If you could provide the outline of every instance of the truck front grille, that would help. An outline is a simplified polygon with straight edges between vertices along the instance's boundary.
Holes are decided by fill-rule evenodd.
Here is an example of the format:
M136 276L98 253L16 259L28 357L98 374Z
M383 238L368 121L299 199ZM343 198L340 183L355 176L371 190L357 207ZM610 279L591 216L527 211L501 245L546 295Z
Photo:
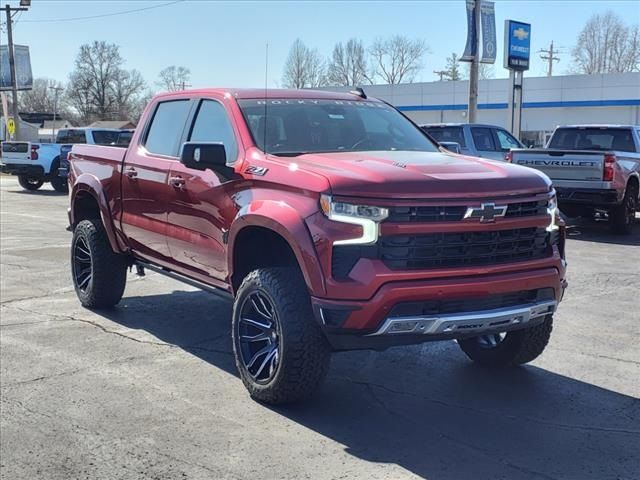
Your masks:
M491 265L544 258L551 253L549 233L543 228L522 228L508 230L477 232L452 232L415 235L382 237L379 242L379 258L391 269L399 269L403 270Z
M389 209L389 215L385 222L406 223L454 222L462 220L467 209L467 206L394 206ZM506 216L511 218L543 215L547 215L547 200L539 200L541 201L521 202L508 204Z
M380 237L377 244L368 246L349 245L333 247L332 266L333 276L338 279L345 279L360 258L380 259L388 268L395 270L411 270L493 265L539 259L551 256L553 240L545 228L526 228L478 232L452 232Z

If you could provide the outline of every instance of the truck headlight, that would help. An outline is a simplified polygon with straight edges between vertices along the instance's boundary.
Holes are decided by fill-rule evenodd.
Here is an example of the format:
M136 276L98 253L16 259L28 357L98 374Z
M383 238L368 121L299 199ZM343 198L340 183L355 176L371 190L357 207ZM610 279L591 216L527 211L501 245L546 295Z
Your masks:
M557 198L555 194L549 199L547 207L547 211L550 216L550 223L548 227L547 226L547 231L551 232L556 230L560 227L556 224L556 218L559 213L558 208Z
M320 200L320 205L323 212L329 219L333 221L362 226L362 235L356 238L334 241L334 245L352 245L357 244L362 245L375 244L378 238L379 222L388 217L388 209L382 207L354 204L343 202L335 202L330 195L322 194Z

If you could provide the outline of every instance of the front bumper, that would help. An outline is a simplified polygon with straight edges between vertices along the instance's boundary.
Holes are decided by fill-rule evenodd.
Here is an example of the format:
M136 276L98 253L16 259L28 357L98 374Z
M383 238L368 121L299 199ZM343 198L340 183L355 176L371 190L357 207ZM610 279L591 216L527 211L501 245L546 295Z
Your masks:
M0 166L0 170L2 173L14 175L26 175L34 177L43 178L45 175L43 167L39 165L19 164L5 164L3 162Z
M545 316L553 314L562 298L567 285L557 268L547 268L539 270L517 273L450 279L407 282L392 282L385 285L368 301L340 301L312 298L315 315L334 350L370 349L383 349L393 346L437 340L465 338L491 332L515 330L532 326L543 321ZM482 309L463 310L450 313L431 313L423 315L398 315L398 306L424 301L455 302L474 301L482 306L483 299L503 295L507 296L520 291L542 291L549 292L548 296L531 300L526 303Z
M578 205L605 206L615 205L621 203L621 197L618 191L614 189L600 189L566 188L556 187L557 196L560 207L564 204Z

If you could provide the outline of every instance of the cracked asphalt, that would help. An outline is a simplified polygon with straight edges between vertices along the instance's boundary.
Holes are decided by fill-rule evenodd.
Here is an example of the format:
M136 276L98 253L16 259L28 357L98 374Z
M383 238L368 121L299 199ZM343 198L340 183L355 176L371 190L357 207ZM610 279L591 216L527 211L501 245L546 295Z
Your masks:
M96 313L80 307L70 283L68 249L71 234L65 231L67 198L47 188L35 193L24 193L13 178L1 176L1 234L0 389L0 478L9 480L30 479L392 479L425 478L434 480L495 479L640 479L640 224L632 237L611 237L603 224L593 222L573 224L567 246L570 289L556 317L551 343L541 358L526 367L497 372L474 367L452 342L391 349L384 352L355 352L336 354L325 386L309 404L272 409L251 401L237 376L231 353L229 303L153 273L141 279L131 274L122 304L113 311Z

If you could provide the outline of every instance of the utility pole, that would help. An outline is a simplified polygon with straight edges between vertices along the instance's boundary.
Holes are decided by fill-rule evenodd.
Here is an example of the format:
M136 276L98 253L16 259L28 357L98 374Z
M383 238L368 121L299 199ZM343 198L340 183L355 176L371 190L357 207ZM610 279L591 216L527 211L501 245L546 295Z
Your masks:
M548 61L547 76L550 77L552 76L553 66L553 61L560 61L560 58L558 57L559 51L554 49L554 44L552 40L550 46L548 50L542 49L537 52L545 55L540 55L540 58Z
M442 70L438 71L433 71L434 74L439 75L439 81L443 81L443 77L447 76L447 77L449 76L449 72L446 70Z
M56 125L57 106L58 100L58 92L64 90L64 88L60 87L51 86L48 88L54 91L54 98L53 121L51 143L55 143Z
M186 87L190 87L193 85L189 84L188 84L183 80L180 84L181 90L185 90Z
M476 33L474 41L475 45L473 46L474 54L470 64L469 87L468 114L467 119L468 123L476 123L477 115L478 82L479 72L480 24L481 0L475 0L473 9L474 15L474 21L476 29Z
M8 43L9 63L11 79L12 95L12 114L15 124L14 140L19 140L20 122L18 108L17 77L15 65L14 50L12 31L12 12L23 11L28 9L24 7L12 8L9 4L5 4L5 8L7 27Z

